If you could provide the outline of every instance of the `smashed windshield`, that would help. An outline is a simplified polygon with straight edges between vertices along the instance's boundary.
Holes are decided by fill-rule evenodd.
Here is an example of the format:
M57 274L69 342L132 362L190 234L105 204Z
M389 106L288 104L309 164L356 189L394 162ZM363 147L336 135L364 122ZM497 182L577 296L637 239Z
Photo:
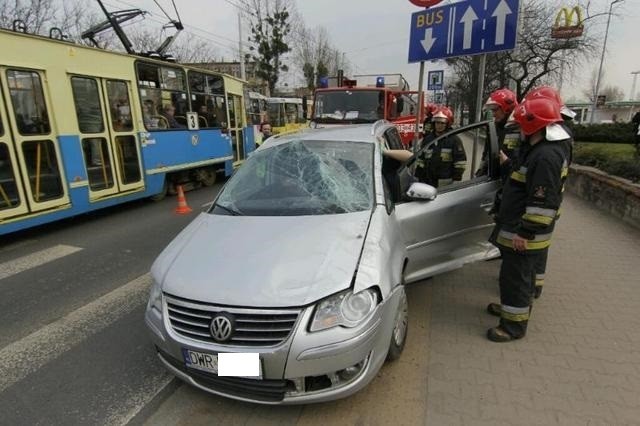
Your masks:
M226 185L212 209L212 214L260 216L283 216L336 214L367 210L372 208L374 199L373 176L373 145L359 142L298 140L255 152L238 170Z
M314 114L313 120L319 123L370 123L384 118L384 92L379 90L349 90L345 89L336 91L316 92Z

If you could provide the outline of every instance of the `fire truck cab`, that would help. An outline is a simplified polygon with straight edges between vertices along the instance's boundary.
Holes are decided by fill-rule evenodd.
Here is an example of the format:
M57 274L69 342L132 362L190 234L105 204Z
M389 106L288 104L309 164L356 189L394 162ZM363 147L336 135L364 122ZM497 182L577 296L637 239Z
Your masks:
M372 123L383 118L396 124L400 133L404 146L410 146L413 141L417 112L421 118L423 114L423 108L418 109L417 92L409 90L409 86L406 80L399 74L383 74L379 75L355 75L354 79L334 77L321 79L319 87L314 93L313 112L311 116L312 125L319 127L364 123Z

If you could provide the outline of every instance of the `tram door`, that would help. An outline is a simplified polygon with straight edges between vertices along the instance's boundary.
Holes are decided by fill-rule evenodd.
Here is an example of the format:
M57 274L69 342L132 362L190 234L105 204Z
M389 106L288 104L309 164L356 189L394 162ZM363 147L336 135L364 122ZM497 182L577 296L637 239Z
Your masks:
M71 83L80 134L80 142L89 185L90 199L94 200L118 193L136 190L144 187L137 137L134 131L129 82L81 76L71 76Z
M243 112L242 97L238 95L228 94L229 131L232 139L232 144L234 160L234 163L244 160L246 156L244 145L243 128L245 125L245 115Z
M52 126L50 102L43 87L44 74L34 70L0 68L0 221L21 215L61 207L69 204L69 197L66 189L59 147Z

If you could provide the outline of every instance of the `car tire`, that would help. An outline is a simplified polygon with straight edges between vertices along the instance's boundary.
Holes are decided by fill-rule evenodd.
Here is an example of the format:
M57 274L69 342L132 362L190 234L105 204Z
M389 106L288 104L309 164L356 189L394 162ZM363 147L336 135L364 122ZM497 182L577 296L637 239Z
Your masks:
M401 292L398 307L394 321L394 325L388 352L386 360L392 362L399 359L404 348L408 331L408 303L404 285L398 290Z

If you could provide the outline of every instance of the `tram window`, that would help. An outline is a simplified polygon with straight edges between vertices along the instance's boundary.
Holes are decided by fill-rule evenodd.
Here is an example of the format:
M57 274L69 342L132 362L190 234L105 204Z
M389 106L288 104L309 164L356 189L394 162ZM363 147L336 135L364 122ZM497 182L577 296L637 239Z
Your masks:
M143 107L143 116L147 129L186 128L186 114L189 110L189 104L187 96L184 71L177 68L160 66L155 64L137 63L139 93ZM174 108L172 117L167 112Z
M226 115L224 108L224 82L221 76L208 75L200 72L189 71L188 76L192 105L193 110L198 113L200 128L216 128L223 127Z
M7 145L3 143L0 143L0 210L13 208L21 204L21 201L19 197L14 172L9 155L9 150Z
M35 202L42 202L63 197L63 190L59 167L53 142L48 140L42 141L27 141L22 144L23 155L26 163L30 187Z
M274 127L284 127L286 123L285 124L284 103L269 102L268 105L268 112L269 120Z
M71 82L76 112L79 128L81 133L100 133L104 131L104 125L99 95L98 83L95 79L82 77L72 77Z
M23 135L33 135L48 134L50 131L50 125L40 77L38 73L33 71L13 70L7 70L7 77L11 100L19 132Z
M136 146L136 140L134 136L128 135L124 136L120 136L116 137L117 156L118 156L120 164L123 183L127 184L137 182L141 180L140 168L138 158L138 152Z
M115 131L129 131L133 130L131 111L127 84L122 81L117 81L107 80L107 95L109 104L111 108L111 114L112 126Z
M111 161L108 151L107 139L99 137L83 138L82 145L83 155L87 166L87 170L89 185L92 190L100 190L110 188L114 185Z

